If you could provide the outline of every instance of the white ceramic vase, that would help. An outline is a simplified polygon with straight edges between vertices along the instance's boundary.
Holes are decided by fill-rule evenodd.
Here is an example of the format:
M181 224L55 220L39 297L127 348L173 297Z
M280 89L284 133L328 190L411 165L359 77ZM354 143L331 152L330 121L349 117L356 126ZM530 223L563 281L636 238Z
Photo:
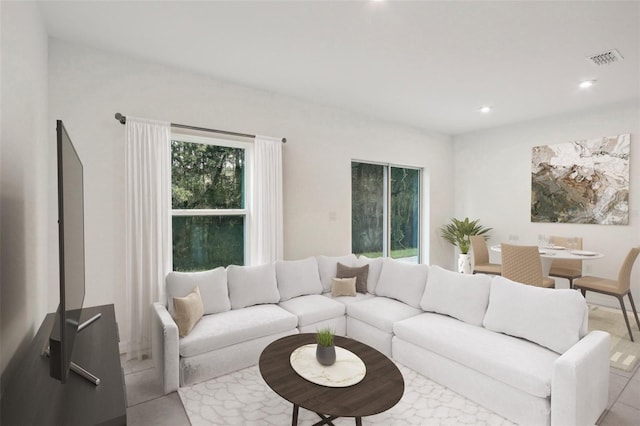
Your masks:
M458 272L465 274L472 274L471 255L468 254L464 254L460 253L458 257Z

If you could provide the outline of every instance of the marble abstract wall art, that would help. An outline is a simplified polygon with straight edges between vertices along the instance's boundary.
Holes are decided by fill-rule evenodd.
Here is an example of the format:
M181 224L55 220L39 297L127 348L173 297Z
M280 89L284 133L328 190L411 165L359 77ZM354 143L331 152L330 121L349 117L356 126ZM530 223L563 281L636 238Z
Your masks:
M532 147L531 196L531 222L539 222L627 225L629 220L629 170L630 134L624 134L615 136Z

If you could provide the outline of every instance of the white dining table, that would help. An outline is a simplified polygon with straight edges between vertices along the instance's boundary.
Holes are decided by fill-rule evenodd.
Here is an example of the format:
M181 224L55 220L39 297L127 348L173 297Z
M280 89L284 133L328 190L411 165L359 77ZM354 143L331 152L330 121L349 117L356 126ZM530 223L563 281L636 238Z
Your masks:
M599 259L604 257L604 254L597 252L582 250L570 249L560 246L550 246L546 247L539 247L540 256L542 262L543 276L548 277L553 259L581 260L585 261ZM501 245L494 245L489 248L494 252L501 253Z

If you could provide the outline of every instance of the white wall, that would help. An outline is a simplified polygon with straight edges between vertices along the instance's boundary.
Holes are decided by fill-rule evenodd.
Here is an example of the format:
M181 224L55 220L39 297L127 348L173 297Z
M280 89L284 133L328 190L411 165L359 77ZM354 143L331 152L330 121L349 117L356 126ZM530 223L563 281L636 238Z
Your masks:
M483 225L494 227L490 244L508 240L509 234L518 235L520 243L537 244L537 234L569 236L583 236L585 249L605 253L604 259L582 262L586 274L615 278L623 260L631 247L640 245L640 99L630 101L594 110L526 122L514 125L461 135L454 138L455 178L455 211L457 215L480 218ZM531 170L531 150L533 146L561 143L574 140L589 139L627 133L631 133L630 178L630 218L628 226L534 223L530 221ZM633 269L632 288L634 299L640 301L640 260ZM614 306L617 302L614 298L588 295L589 300ZM492 260L497 261L494 254Z
M115 303L122 341L128 340L128 321L126 317L124 279L124 128L113 117L115 112L191 125L288 138L284 151L284 258L293 259L319 254L336 255L350 252L350 163L352 159L377 161L424 167L426 182L437 182L426 195L431 207L424 212L425 238L432 247L424 262L443 264L452 263L452 252L432 230L446 221L453 211L452 190L452 147L450 137L396 125L258 90L246 88L188 72L50 39L49 72L49 122L59 118L63 120L84 164L86 213L85 222L87 286L85 305ZM53 308L56 298L53 294L48 305ZM52 262L52 272L57 266Z
M50 136L55 130L55 125L47 121L47 37L38 7L34 3L0 2L1 18L1 171L0 186L1 202L1 266L0 365L3 376L8 365L17 359L33 337L45 316L48 285L47 268L47 213L47 173Z

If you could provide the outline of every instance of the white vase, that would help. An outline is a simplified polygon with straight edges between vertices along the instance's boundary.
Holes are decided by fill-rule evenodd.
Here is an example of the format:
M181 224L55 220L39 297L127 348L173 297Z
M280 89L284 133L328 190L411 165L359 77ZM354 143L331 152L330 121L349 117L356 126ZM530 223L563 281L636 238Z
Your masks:
M472 272L471 257L469 254L459 254L458 259L458 272L465 274L471 274Z

